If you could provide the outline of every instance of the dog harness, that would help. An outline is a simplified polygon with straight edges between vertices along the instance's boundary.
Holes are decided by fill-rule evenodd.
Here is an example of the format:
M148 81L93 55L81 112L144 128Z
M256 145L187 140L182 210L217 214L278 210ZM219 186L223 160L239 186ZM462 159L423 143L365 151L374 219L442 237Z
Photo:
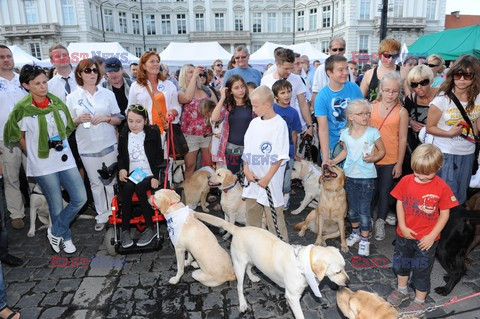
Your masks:
M177 244L179 237L187 218L190 214L190 208L187 206L166 215L165 215L167 226L167 230L171 241L174 246Z
M322 296L318 286L320 285L312 269L312 249L315 245L311 244L307 246L294 246L294 253L297 260L297 264L299 264L300 269L304 276L308 284L312 290L315 296L322 299ZM302 258L299 260L299 250L304 247L305 251Z

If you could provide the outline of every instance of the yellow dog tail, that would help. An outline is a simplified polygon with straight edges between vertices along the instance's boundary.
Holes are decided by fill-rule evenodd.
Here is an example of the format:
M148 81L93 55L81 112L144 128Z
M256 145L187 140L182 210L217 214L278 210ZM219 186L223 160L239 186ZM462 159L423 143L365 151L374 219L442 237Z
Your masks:
M212 225L217 227L222 228L233 235L238 227L226 221L225 220L209 214L194 212L194 216L198 219Z

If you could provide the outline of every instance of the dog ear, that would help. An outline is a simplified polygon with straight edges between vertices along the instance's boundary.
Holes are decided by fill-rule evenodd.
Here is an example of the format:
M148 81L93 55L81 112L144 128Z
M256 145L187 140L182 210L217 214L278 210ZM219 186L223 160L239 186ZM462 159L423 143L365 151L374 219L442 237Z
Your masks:
M318 281L321 282L326 274L327 268L326 264L321 260L318 258L313 262L312 269L313 271L317 277Z
M299 177L303 179L308 173L308 171L310 167L311 164L312 166L312 163L308 161L304 160L302 160L301 163L301 170L299 176Z
M221 186L227 186L232 184L236 182L238 178L237 177L237 176L230 172L229 172L225 174L225 177L222 184L224 184Z

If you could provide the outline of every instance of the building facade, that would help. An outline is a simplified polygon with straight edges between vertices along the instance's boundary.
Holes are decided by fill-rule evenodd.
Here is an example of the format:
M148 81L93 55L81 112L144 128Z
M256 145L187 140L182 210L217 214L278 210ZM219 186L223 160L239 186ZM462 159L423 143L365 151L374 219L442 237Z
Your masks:
M347 42L347 57L352 57L358 52L370 54L377 51L379 41L381 0L182 0L0 0L0 42L9 45L16 44L37 58L48 58L48 47L56 43L87 42L118 42L131 53L139 56L146 50L162 51L170 42L188 42L217 41L231 53L236 45L245 44L253 53L267 41L283 44L309 42L326 53L330 38L335 35L345 38ZM387 36L392 36L409 45L422 35L444 30L446 0L390 0L389 7Z

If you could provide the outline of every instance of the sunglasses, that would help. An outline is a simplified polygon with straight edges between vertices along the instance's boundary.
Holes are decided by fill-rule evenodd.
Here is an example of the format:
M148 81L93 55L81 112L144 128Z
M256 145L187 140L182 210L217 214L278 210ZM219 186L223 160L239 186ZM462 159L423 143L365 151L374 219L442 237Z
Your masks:
M469 81L473 79L474 75L474 73L470 73L458 72L459 73L454 73L453 76L454 80L460 80L463 76L464 80L465 80Z
M346 49L344 48L332 48L331 51L335 52L339 51L337 52L342 52Z
M235 60L243 59L246 59L248 57L246 56L237 56L236 55Z
M223 64L216 64L217 67L223 67Z
M128 106L128 110L132 110L134 109L139 111L140 112L146 112L146 108L143 105L139 104L132 104Z
M427 63L426 65L431 68L437 67L440 65L430 64Z
M382 54L385 59L388 59L393 58L391 59L396 60L399 56L399 54L393 54L385 53L386 52L382 53Z
M424 79L424 80L417 82L411 82L410 84L411 88L416 88L419 86L417 85L426 86L429 84L430 84L430 80L428 79Z
M86 74L91 74L93 72L94 74L98 74L98 69L96 68L86 68L81 72L84 72Z
M201 73L200 75L199 73L199 77L205 77L206 79L206 74L205 73Z

